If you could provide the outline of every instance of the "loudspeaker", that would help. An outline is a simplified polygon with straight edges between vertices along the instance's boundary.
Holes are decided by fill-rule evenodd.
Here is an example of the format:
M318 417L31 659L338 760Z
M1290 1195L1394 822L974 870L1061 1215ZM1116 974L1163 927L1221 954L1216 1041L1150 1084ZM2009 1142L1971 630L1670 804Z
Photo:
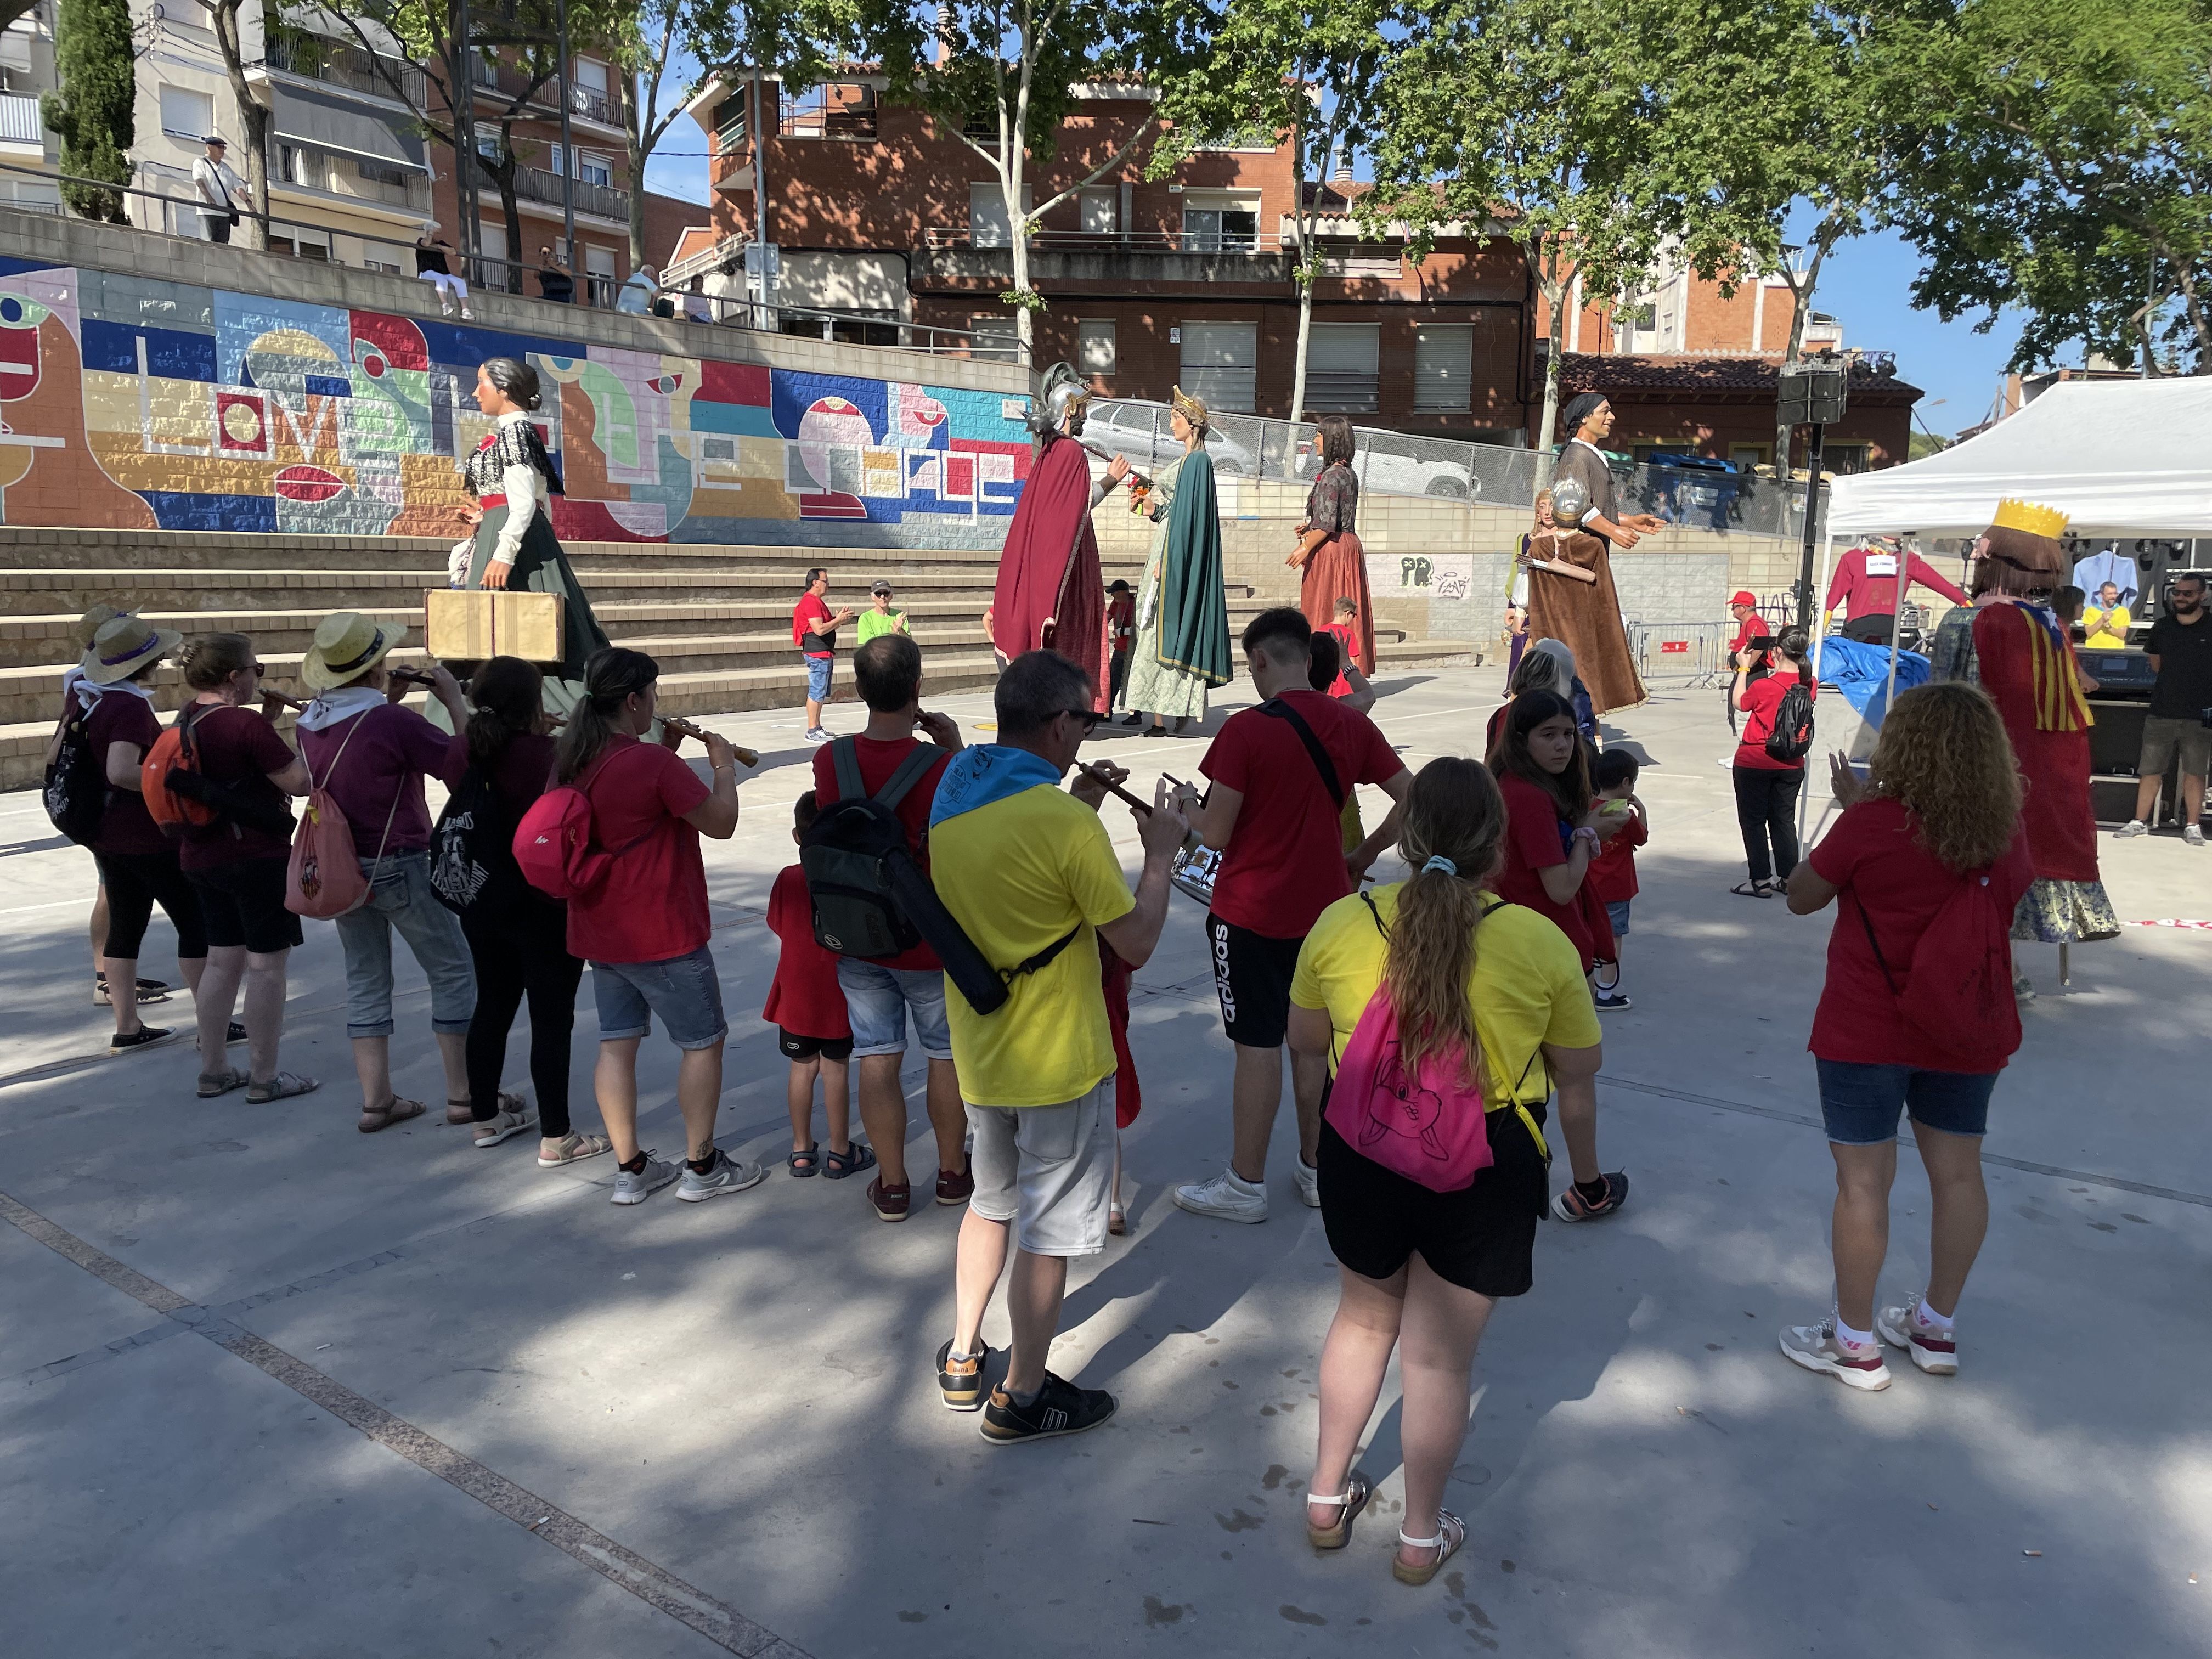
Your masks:
M1778 390L1778 419L1793 426L1832 424L1841 421L1845 410L1847 371L1841 366L1809 364L1784 368L1781 373Z

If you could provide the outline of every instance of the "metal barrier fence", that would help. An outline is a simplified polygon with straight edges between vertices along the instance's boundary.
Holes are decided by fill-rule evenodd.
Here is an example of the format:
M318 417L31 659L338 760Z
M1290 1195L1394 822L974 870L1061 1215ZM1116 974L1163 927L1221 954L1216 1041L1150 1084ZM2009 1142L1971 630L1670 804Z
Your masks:
M1662 685L1691 687L1714 686L1732 676L1732 667L1728 659L1728 646L1734 635L1735 623L1703 622L1670 623L1632 622L1626 623L1631 653L1639 676L1647 686Z

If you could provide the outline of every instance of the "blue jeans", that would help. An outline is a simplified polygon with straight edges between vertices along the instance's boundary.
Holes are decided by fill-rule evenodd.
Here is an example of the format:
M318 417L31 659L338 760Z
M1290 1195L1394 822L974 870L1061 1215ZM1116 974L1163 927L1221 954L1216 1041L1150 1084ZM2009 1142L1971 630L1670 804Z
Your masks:
M1908 1112L1915 1124L1952 1134L1977 1137L1985 1134L1987 1110L1997 1073L1962 1073L1917 1069L1907 1066L1844 1062L1816 1059L1824 1124L1829 1140L1843 1146L1873 1146L1896 1139L1900 1111Z
M457 915L439 902L430 884L428 851L418 850L359 860L364 876L373 876L369 897L361 908L335 920L343 954L347 986L347 1032L349 1038L388 1036L393 1032L392 933L398 931L430 982L433 1031L442 1035L466 1033L476 1003L476 986L471 955Z
M838 979L846 998L855 1057L903 1053L907 1044L907 1016L910 1007L923 1054L931 1060L951 1060L951 1050L945 1006L945 981L943 970L891 969L877 963L842 956L837 962Z
M808 678L807 699L817 702L825 702L830 699L831 676L835 659L829 656L809 656L805 658Z
M591 963L593 991L602 1042L641 1037L649 1032L652 1015L659 1015L672 1040L680 1049L700 1050L720 1045L727 1033L718 975L708 946L702 946L685 955L654 962L616 963L593 960Z

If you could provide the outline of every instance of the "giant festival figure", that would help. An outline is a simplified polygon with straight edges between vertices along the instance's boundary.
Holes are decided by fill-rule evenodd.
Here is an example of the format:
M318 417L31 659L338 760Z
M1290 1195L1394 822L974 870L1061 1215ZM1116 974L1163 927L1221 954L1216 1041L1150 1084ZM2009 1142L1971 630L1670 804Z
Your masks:
M1530 639L1559 639L1571 648L1596 714L1637 706L1647 695L1635 669L1609 565L1610 547L1632 548L1643 536L1664 529L1663 522L1649 514L1621 514L1608 463L1595 444L1612 430L1611 405L1598 393L1583 393L1568 404L1561 426L1571 436L1558 457L1551 489L1556 525L1571 533L1553 537L1548 558L1530 557L1527 629Z

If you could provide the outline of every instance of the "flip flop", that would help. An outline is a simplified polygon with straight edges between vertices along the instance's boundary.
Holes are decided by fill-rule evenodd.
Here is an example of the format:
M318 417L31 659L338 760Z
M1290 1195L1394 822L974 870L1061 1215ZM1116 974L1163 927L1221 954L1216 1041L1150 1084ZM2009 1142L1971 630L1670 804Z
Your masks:
M372 1108L365 1107L356 1127L363 1133L377 1133L395 1124L422 1115L426 1109L423 1103L394 1096L383 1105ZM287 1075L279 1073L280 1081Z

